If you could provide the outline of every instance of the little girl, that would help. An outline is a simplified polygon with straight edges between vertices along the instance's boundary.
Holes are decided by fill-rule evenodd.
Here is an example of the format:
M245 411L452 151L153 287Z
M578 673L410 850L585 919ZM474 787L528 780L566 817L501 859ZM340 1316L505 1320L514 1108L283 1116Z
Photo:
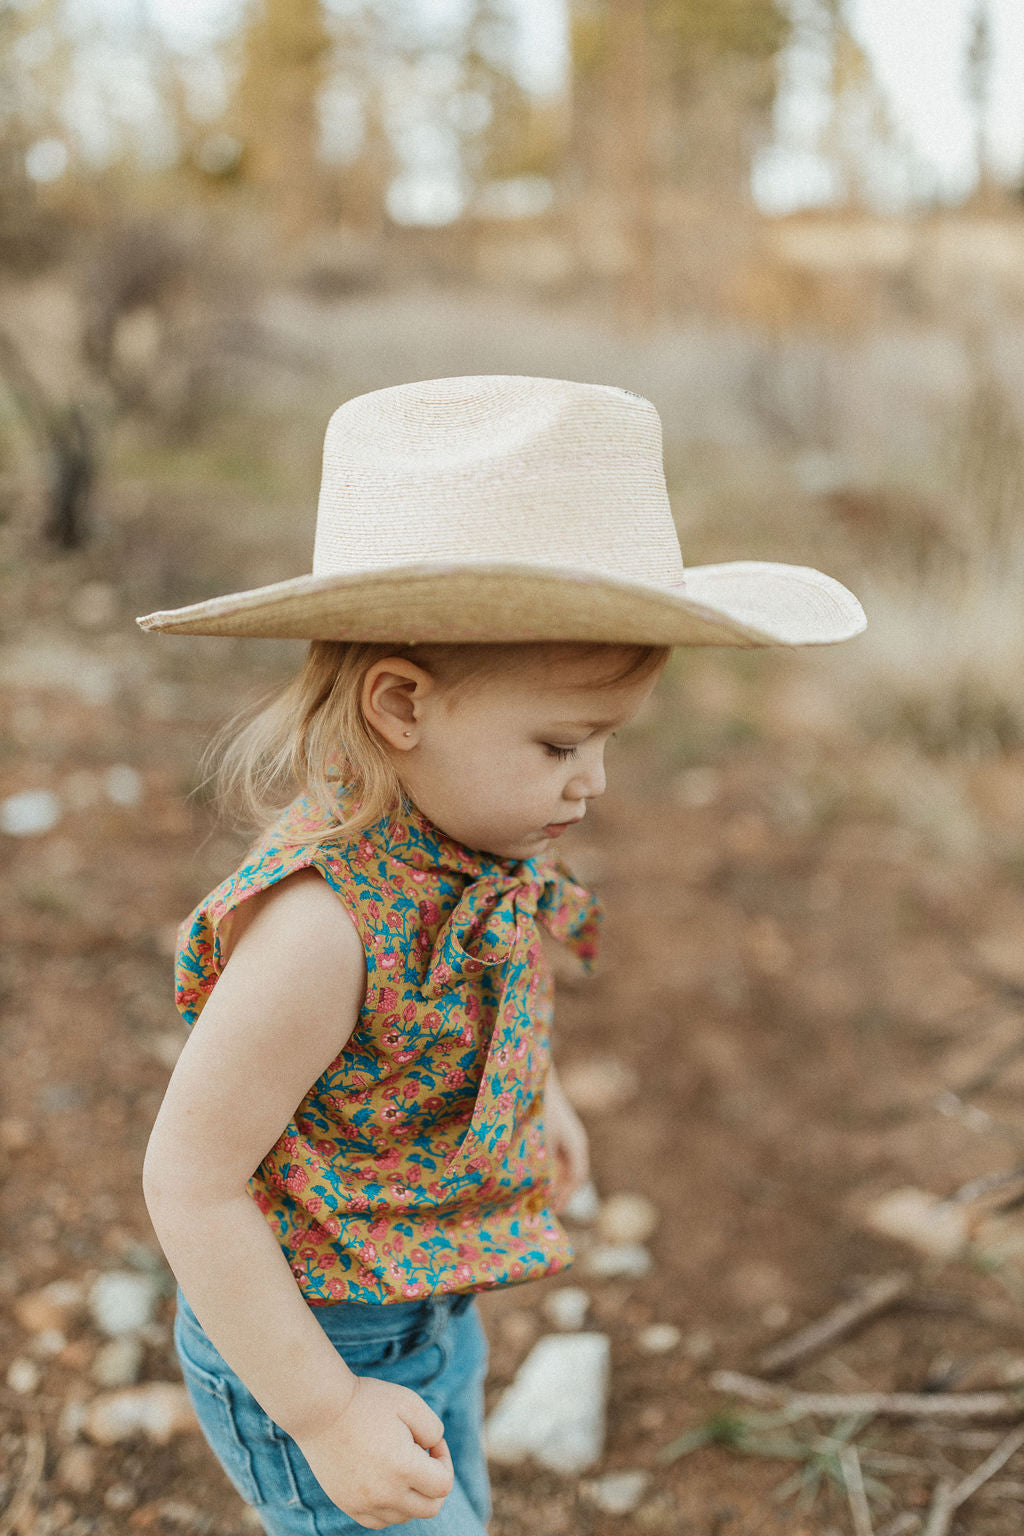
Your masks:
M344 404L328 425L312 574L146 617L142 627L177 633L296 636L311 641L304 669L226 750L221 773L265 829L243 865L202 902L181 929L177 1002L192 1031L170 1083L146 1154L145 1189L153 1222L181 1288L175 1338L185 1377L208 1442L271 1536L337 1536L365 1528L437 1536L483 1536L490 1508L481 1430L486 1348L473 1300L475 1292L559 1271L572 1255L556 1213L587 1174L586 1138L550 1062L551 983L540 941L541 929L591 963L599 909L554 856L554 843L603 791L605 745L648 698L673 644L822 644L855 635L865 622L855 598L812 569L748 562L683 569L663 479L659 417L648 401L618 388L502 376L431 381L379 391ZM268 807L282 788L293 798L282 814Z

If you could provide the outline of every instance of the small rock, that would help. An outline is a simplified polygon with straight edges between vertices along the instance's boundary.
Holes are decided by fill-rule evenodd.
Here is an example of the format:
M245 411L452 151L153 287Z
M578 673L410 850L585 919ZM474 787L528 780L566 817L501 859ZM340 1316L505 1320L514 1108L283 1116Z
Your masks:
M104 1504L108 1509L118 1512L133 1508L137 1501L136 1495L132 1488L125 1482L117 1482L108 1487L104 1494Z
M650 1483L650 1473L641 1470L610 1472L597 1479L583 1483L583 1490L587 1496L602 1512L615 1516L627 1515L633 1512L641 1501Z
M79 1282L71 1280L59 1280L50 1283L37 1291L29 1293L17 1299L14 1304L15 1316L22 1327L33 1333L64 1329L70 1317L83 1306L85 1298L84 1288Z
M600 1200L595 1185L589 1181L574 1192L561 1213L564 1217L581 1226L591 1226L596 1220L600 1210Z
M61 1441L66 1444L75 1441L83 1430L87 1411L87 1404L80 1396L72 1394L68 1396L62 1408L58 1423L58 1435Z
M868 1228L880 1234L901 1241L930 1258L947 1261L957 1256L966 1246L970 1236L968 1212L965 1207L948 1204L930 1193L913 1187L907 1187L895 1191L877 1200L865 1211L862 1219Z
M126 764L117 764L110 767L104 775L104 787L107 798L112 803L121 807L130 808L139 804L143 797L143 780L138 771Z
M605 1279L621 1278L638 1279L648 1274L652 1267L651 1257L647 1249L639 1243L598 1244L585 1256L584 1267L586 1272L596 1278Z
M635 1096L639 1088L639 1079L634 1069L618 1058L604 1057L580 1062L560 1070L560 1079L567 1095L577 1109L586 1113L603 1113L619 1107Z
M652 1202L641 1194L619 1193L609 1197L603 1202L597 1221L598 1234L607 1242L613 1244L642 1243L654 1233L658 1223L658 1211Z
M670 1352L680 1344L682 1337L681 1330L674 1325L665 1323L655 1323L641 1329L637 1336L637 1345L645 1353L658 1355Z
M111 1271L99 1276L89 1292L89 1304L94 1320L101 1331L112 1337L137 1331L151 1321L160 1292L159 1281L155 1276L127 1271Z
M196 1427L196 1420L185 1386L176 1383L156 1382L111 1393L100 1394L87 1406L83 1426L85 1433L97 1444L109 1445L140 1434L159 1444L166 1444L178 1433L190 1431Z
M16 1357L11 1363L6 1374L6 1381L9 1388L18 1395L30 1395L37 1390L41 1377L39 1367L31 1360L25 1357Z
M575 1331L582 1328L592 1301L587 1291L579 1287L565 1286L549 1292L543 1303L543 1311L550 1322L563 1331Z
M8 1153L15 1154L25 1151L30 1144L31 1138L30 1128L27 1122L16 1118L6 1117L0 1120L0 1146Z
M62 812L61 802L55 794L48 790L24 790L0 800L0 831L12 836L24 837L41 835L50 831L60 820Z
M110 1389L130 1386L137 1382L140 1374L143 1355L142 1345L133 1334L124 1334L110 1340L99 1349L92 1364L91 1373L93 1379L99 1386Z
M68 1341L65 1334L57 1328L51 1328L42 1331L34 1336L31 1345L33 1354L41 1358L52 1358L58 1356L65 1350Z
M487 1421L485 1433L488 1455L497 1462L516 1464L531 1455L547 1468L567 1474L582 1472L599 1461L603 1448L610 1351L608 1338L598 1333L549 1335L537 1342Z
M68 1448L61 1455L56 1468L56 1477L58 1486L78 1494L88 1493L94 1485L96 1474L96 1451L90 1447L77 1445Z

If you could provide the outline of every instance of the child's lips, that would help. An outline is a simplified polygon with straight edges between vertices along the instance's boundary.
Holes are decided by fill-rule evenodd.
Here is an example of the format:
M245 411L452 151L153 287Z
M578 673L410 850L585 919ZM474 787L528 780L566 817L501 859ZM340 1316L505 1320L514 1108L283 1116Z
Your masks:
M544 833L550 837L558 837L569 827L583 819L582 817L578 817L566 822L548 824L543 829Z

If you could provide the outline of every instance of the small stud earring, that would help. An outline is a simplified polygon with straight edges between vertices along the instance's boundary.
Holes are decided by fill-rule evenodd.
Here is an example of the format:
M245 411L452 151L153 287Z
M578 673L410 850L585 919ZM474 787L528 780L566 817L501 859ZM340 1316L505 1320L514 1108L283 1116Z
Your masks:
M403 732L403 736L406 737L410 737L412 733L408 730L404 730Z

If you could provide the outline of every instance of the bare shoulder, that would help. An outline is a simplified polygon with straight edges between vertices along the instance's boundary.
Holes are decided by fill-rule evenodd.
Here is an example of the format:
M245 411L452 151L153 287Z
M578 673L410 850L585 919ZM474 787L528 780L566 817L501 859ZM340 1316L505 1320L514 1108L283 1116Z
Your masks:
M238 950L253 951L268 940L277 945L296 945L301 953L325 947L328 953L350 964L364 959L361 940L345 905L316 869L309 866L251 895L232 912L230 921L222 931L222 953L226 961Z

